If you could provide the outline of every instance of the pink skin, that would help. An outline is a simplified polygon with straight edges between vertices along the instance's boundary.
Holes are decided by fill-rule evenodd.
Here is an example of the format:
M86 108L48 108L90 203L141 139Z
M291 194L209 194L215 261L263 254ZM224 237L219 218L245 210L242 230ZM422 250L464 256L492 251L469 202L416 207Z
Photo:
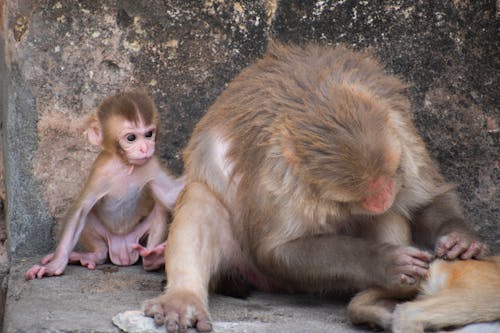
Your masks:
M392 286L390 287L402 287L406 285L413 285L427 274L430 262L434 259L433 255L427 252L423 251L411 246L390 246L384 255L390 258L386 261L391 264L384 268L384 272L389 274L391 276Z
M138 252L142 259L143 266L145 270L155 270L163 267L165 263L165 259L164 254L165 252L166 242L164 242L152 249L149 249L137 243L132 244L132 249Z
M146 125L140 120L136 125L124 120L115 119L114 126L121 129L119 141L128 161L124 161L117 154L101 153L96 160L86 184L68 215L64 231L55 252L43 258L40 265L34 265L24 274L27 280L49 276L62 275L68 263L77 263L94 270L96 265L104 263L109 256L112 263L123 266L135 264L141 256L145 270L159 269L164 263L163 255L165 247L164 240L167 232L166 209L172 209L179 194L184 189L184 178L173 178L162 166L154 155L155 137L154 126ZM149 215L143 216L145 207L142 202L144 188L149 188L155 201ZM94 144L102 144L102 134L99 125L94 125L89 133L89 141ZM93 250L82 253L72 251L81 237L86 247ZM147 236L146 247L138 243ZM104 217L102 221L98 216Z
M97 264L101 264L105 261L100 258L98 253L94 253L90 252L88 253L84 253L72 252L68 262L74 264L79 264L91 270L95 269ZM50 253L41 260L42 265L34 265L31 269L26 272L25 276L27 280L36 278L40 279L44 276L51 276L47 270L47 268L43 266L51 262L54 258L54 253ZM58 273L53 275L59 275Z
M166 243L164 242L152 249L148 249L139 244L132 244L132 249L138 252L142 259L143 268L148 271L157 270L164 266L164 254ZM106 260L101 257L98 252L89 252L87 253L71 252L68 262L72 264L78 264L91 270L95 269L97 265L103 264ZM42 266L52 261L54 257L54 252L44 257L41 261L41 265L35 265L25 273L25 277L28 281L35 278L40 279L44 276L48 276L61 275L59 274L50 274L46 267ZM122 266L124 265L116 264Z
M383 213L392 206L395 197L394 188L394 182L392 179L384 177L380 177L370 185L368 190L371 194L366 197L361 203L362 207L369 212L375 214L381 214Z
M67 263L78 264L92 270L98 265L105 263L109 256L113 264L120 266L126 266L136 264L140 255L142 258L142 263L145 270L155 270L161 268L164 264L164 258L165 242L162 242L156 246L149 244L149 248L143 246L138 243L140 239L144 238L153 227L156 219L163 216L161 211L156 206L148 217L127 234L123 235L117 235L109 232L97 217L92 213L88 216L86 225L82 233L83 236L90 241L89 246L95 250L92 252L71 252ZM46 266L56 259L55 253L51 253L43 258L40 265L35 265L25 273L25 278L28 280L48 276L61 275L56 272L52 273ZM158 240L153 237L147 240L151 240L155 244Z
M439 237L435 247L435 252L437 257L449 260L458 259L462 259L464 260L474 258L480 258L486 255L488 251L488 249L486 245L468 234L457 231L454 231L443 236Z
M133 165L143 165L152 157L155 151L155 136L156 128L154 125L148 126L143 125L141 121L139 125L137 125L125 120L121 126L122 130L120 131L119 138L120 145L125 152L129 163Z

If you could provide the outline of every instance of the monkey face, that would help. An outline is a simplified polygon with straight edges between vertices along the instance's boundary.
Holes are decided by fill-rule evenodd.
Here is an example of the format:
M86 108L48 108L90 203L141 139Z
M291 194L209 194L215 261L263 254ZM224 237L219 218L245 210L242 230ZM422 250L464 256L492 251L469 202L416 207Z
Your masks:
M394 183L393 179L386 177L380 177L369 185L370 190L360 203L361 207L370 213L375 214L379 214L383 213L392 206L395 196L395 192Z
M122 120L119 126L118 140L117 140L120 147L123 151L126 158L129 163L135 165L142 165L148 161L154 154L155 148L156 127L153 125L146 125L141 121L134 123L126 120Z
M318 190L321 192L320 197L325 204L334 203L334 205L341 204L349 210L353 215L376 215L384 213L391 208L400 189L399 175L393 177L387 176L381 176L373 180L368 180L359 186L359 182L350 184L348 182L341 185L337 184L323 186ZM364 190L358 190L357 187L362 187Z

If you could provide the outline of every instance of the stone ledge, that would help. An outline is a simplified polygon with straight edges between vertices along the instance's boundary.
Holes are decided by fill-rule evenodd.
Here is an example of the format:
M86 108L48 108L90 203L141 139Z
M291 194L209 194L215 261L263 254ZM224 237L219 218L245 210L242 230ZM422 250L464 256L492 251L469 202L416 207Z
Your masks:
M24 273L36 260L31 258L11 267L5 319L4 333L42 332L67 333L112 333L123 332L113 325L112 318L118 314L130 310L138 310L145 299L155 297L161 292L165 274L161 272L145 272L140 266L122 267L103 265L93 271L77 266L69 266L63 276L25 282ZM317 296L268 294L257 292L245 300L217 295L210 296L210 304L214 325L214 332L222 333L233 332L293 332L368 332L351 326L347 321L345 315L345 302ZM164 328L156 328L152 326L151 330L141 329L129 333L164 332Z

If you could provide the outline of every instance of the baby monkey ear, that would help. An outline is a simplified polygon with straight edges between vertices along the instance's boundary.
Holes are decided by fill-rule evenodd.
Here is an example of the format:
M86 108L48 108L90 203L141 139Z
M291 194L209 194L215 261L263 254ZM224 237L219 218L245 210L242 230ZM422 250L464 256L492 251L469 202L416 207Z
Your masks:
M93 115L88 118L87 123L87 131L86 129L88 139L91 144L100 146L101 145L103 141L102 128L97 116Z

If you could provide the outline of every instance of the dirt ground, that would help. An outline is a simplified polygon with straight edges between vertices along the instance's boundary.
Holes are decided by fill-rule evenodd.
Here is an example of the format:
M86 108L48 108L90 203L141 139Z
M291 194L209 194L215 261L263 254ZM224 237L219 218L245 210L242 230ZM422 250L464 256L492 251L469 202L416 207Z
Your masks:
M36 260L32 259L13 266L10 275L4 333L38 332L111 333L121 332L112 322L112 318L118 314L130 310L139 310L142 302L159 294L164 286L164 274L160 272L145 272L139 265L125 268L108 265L104 265L93 271L77 266L69 266L63 276L31 281L25 281L23 274ZM323 297L300 295L284 295L261 293L253 293L247 300L239 299L217 295L210 296L210 306L214 324L214 331L219 333L238 332L319 332L344 332L351 333L368 331L353 327L347 321L345 315L346 302ZM142 318L145 322L145 327L126 330L130 333L164 332L164 327L158 328L147 324L148 318Z

